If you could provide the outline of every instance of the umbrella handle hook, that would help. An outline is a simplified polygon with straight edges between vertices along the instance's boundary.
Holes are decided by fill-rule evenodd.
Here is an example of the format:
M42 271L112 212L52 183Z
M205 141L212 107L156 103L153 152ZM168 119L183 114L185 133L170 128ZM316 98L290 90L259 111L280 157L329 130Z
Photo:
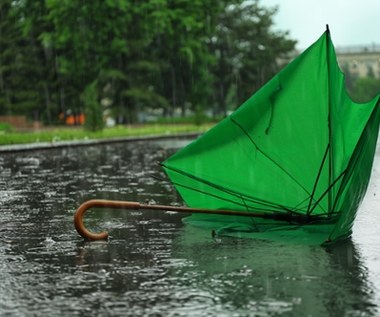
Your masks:
M125 209L132 209L136 210L140 208L140 204L136 202L120 201L103 200L99 200L93 199L95 200L90 200L85 202L79 206L74 215L74 224L77 231L80 235L86 239L91 240L106 240L108 237L108 233L104 231L99 233L95 233L88 230L85 226L83 220L84 214L90 209L95 207L100 208Z

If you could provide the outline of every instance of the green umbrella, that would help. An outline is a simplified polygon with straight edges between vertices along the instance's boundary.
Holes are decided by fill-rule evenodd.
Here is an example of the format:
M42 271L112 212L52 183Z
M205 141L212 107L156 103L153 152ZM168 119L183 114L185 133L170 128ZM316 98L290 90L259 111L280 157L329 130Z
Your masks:
M350 235L355 216L368 184L375 152L380 119L379 94L370 102L360 104L351 100L345 88L344 76L338 65L329 29L312 45L275 76L232 114L185 148L181 149L162 164L170 179L188 206L194 208L233 210L272 215L287 215L309 219L311 222L288 220L277 220L246 217L195 214L184 220L188 223L215 229L218 234L269 239L290 239L297 242L312 240L321 243L345 238Z
M86 229L82 217L89 208L168 210L194 213L184 222L212 229L215 234L238 237L267 239L312 244L328 243L349 237L357 210L365 194L370 176L375 152L380 120L380 94L370 102L358 104L351 100L346 91L343 74L339 68L328 28L320 38L251 97L236 111L198 139L166 160L162 165L188 207L153 205L146 205L135 202L96 200L87 201L80 206L74 216L75 226L78 232L87 239L104 239L109 236L106 232L94 233Z

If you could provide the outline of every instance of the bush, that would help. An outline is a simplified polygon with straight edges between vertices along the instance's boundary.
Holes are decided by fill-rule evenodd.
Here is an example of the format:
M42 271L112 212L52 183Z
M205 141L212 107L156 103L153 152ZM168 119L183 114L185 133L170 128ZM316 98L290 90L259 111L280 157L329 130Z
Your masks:
M12 126L10 124L6 123L1 123L0 121L0 133L7 133L12 131Z
M98 131L103 129L104 125L102 113L102 109L101 105L98 100L97 87L97 83L96 81L86 87L83 94L83 99L85 107L85 129L91 131Z

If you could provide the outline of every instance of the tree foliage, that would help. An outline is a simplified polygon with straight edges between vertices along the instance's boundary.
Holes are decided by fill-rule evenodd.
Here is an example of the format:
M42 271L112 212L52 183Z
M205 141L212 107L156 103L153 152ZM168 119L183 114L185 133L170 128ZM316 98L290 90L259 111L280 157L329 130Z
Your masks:
M95 131L102 130L104 124L102 118L102 113L101 106L99 102L97 85L96 81L86 86L86 87L82 95L82 98L85 109L86 120L85 123L85 128L90 131Z
M285 32L272 32L272 25L276 9L263 7L259 1L227 0L145 0L104 0L82 1L60 0L3 0L0 5L0 114L25 114L30 118L42 120L49 124L56 123L59 115L69 110L74 113L94 110L96 121L100 112L107 106L119 123L136 121L138 112L149 108L158 110L170 117L178 108L184 113L188 110L198 113L210 110L219 115L238 105L278 70L277 59L292 50L295 44Z
M380 79L376 78L372 76L368 76L370 77L365 77L356 79L355 84L350 92L350 94L353 99L354 100L358 102L367 102L371 100L379 93L380 87Z

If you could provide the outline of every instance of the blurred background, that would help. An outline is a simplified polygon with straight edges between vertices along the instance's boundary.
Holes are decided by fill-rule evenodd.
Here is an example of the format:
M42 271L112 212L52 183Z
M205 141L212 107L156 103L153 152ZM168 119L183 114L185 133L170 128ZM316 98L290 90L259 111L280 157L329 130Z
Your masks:
M330 23L333 41L335 25L339 35L344 28L345 39L337 38L337 52L340 65L346 76L346 82L350 95L357 101L369 101L380 89L380 43L368 40L368 25L378 22L370 20L375 8L364 6L369 18L357 14L361 19L357 24L365 28L359 42L356 36L350 44L346 36L352 33L344 23L352 22L351 29L360 32L348 14L352 2L329 1L329 6L320 2L292 0L284 2L274 0L258 1L228 0L96 0L92 1L48 0L1 0L0 6L0 129L49 126L74 126L85 125L90 130L101 130L104 126L157 122L217 121L233 111L285 65L319 37L325 29L325 24Z

